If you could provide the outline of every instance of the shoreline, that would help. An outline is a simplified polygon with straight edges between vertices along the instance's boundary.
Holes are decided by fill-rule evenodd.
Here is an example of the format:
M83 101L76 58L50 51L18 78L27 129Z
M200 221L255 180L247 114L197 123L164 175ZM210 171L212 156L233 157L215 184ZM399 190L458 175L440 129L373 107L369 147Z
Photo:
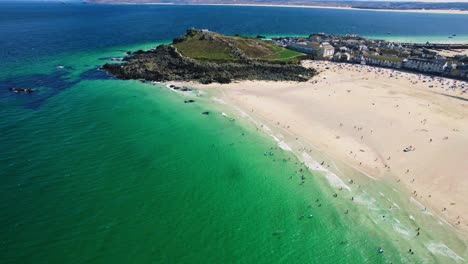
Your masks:
M236 6L259 7L275 7L298 8L325 9L350 10L370 11L377 12L392 12L415 13L422 13L445 14L451 14L464 15L468 14L468 10L437 9L381 9L344 7L336 6L324 6L302 5L293 5L259 4L188 4L166 3L91 3L94 4L101 4L124 5L165 5L178 6L176 5L185 6Z
M371 9L347 7L331 6L324 6L302 5L272 5L264 4L266 5L258 4L199 4L202 5L209 5L218 6L216 5L225 6L245 6L268 7L277 7L300 8L323 9L351 10L369 11L384 12L396 12L419 13L424 13L447 14L468 14L468 11L462 10L432 9L429 10L425 9L407 9L409 10L401 9Z
M325 159L344 165L372 180L390 179L397 182L408 192L408 199L413 199L423 204L433 214L444 221L459 233L466 235L468 231L468 214L467 205L463 203L464 192L462 186L466 186L468 183L462 179L463 166L455 171L450 168L442 175L431 173L434 169L438 171L446 166L431 166L425 167L410 163L429 162L421 154L410 162L398 157L399 149L388 149L389 146L373 139L363 143L353 135L356 131L339 131L337 118L325 116L338 126L329 128L330 122L317 117L312 119L301 116L301 110L295 109L302 107L307 108L307 104L315 105L315 102L320 109L319 103L314 101L306 104L296 101L292 102L290 96L298 96L313 100L308 94L314 85L310 82L302 84L254 81L223 85L216 84L206 85L188 84L204 91L217 90L223 94L224 100L229 99L229 104L253 116L253 118L282 131L282 135L289 133L291 137L296 137L305 142ZM458 110L466 111L466 104L461 101L445 97L430 90L423 92L419 86L415 94L405 94L404 88L395 95L391 93L387 96L397 98L403 96L415 96L416 105L421 104L420 100L427 100L428 96L437 96L446 103L461 102L460 108L454 107ZM457 164L461 160L457 156L467 152L457 147L447 151L449 157L446 162L453 158ZM272 101L265 101L262 97L268 97L267 93L258 91L267 87L272 89L273 96ZM467 141L464 136L451 135L456 142L449 144L462 145ZM446 111L442 106L436 103L438 108L429 120L438 119L437 112ZM438 156L445 153L441 152L434 157L429 160L443 164L445 159ZM361 156L359 160L349 157L348 150L353 148L355 155ZM442 188L437 182L447 182L452 187L448 189ZM323 114L320 110L308 112L304 116ZM419 74L401 72L400 75L410 75L409 78L416 78ZM433 130L443 130L446 124L437 124ZM324 70L311 81L322 79L323 83ZM386 160L385 152L400 160ZM392 137L386 132L375 132L373 134L382 133L381 138ZM381 166L374 167L374 157L378 157ZM289 90L300 89L295 95L285 94ZM392 116L391 109L386 109L381 114ZM381 128L392 133L401 128ZM416 140L421 137L420 132L415 132L415 137L411 136L412 140ZM319 96L321 100L326 100L325 94L318 95L316 91L313 97ZM407 176L406 167L411 168L411 175L415 170L415 175ZM411 122L404 121L403 127L411 126ZM379 104L384 104L389 99L383 98ZM464 126L455 118L455 124ZM398 116L393 116L390 120L398 120ZM422 153L428 150L414 151L414 153ZM380 71L395 72L387 69L380 69ZM368 131L365 137L372 137ZM390 140L394 145L399 141ZM454 178L446 177L455 173ZM337 145L334 140L343 142ZM413 111L422 111L422 109L413 109ZM411 140L402 140L410 144ZM378 97L386 97L384 93ZM353 86L353 91L359 88ZM337 171L341 169L338 164ZM418 142L418 147L423 142ZM299 152L298 158L302 159ZM380 68L374 68L377 72ZM291 90L291 94L297 92ZM372 115L366 118L372 119ZM458 128L462 131L466 128ZM280 144L281 140L275 140ZM433 176L436 180L430 180ZM374 119L371 123L379 120ZM417 185L413 184L416 179ZM436 122L447 122L440 120ZM360 106L358 101L358 111ZM401 144L402 149L405 144ZM342 178L342 182L347 180ZM438 148L447 148L442 146ZM325 125L321 124L329 122Z
M309 142L302 139L296 140L296 135L290 131L242 108L226 94L226 87L220 88L213 84L201 86L192 82L168 82L160 84L173 93L186 97L198 96L201 104L206 104L213 114L221 116L228 122L234 122L245 130L247 135L253 133L273 143L274 147L269 144L265 145L266 149L280 149L284 151L282 155L293 155L297 160L296 164L306 169L314 178L314 186L329 195L330 202L334 204L333 210L344 213L350 223L357 221L368 228L369 232L377 228L379 236L385 237L386 241L401 241L397 246L400 252L405 252L410 248L417 251L421 259L427 259L428 255L435 260L434 263L457 263L468 258L465 251L468 240L460 230L456 229L449 223L439 216L420 210L421 204L413 198L407 200L403 197L409 195L401 186L397 186L391 178L372 178L339 161L335 161L326 153L322 152ZM184 85L195 88L192 93L181 93L170 88L170 84L179 85ZM416 232L420 227L423 233L420 238ZM319 162L325 160L325 165ZM333 192L338 195L332 197Z

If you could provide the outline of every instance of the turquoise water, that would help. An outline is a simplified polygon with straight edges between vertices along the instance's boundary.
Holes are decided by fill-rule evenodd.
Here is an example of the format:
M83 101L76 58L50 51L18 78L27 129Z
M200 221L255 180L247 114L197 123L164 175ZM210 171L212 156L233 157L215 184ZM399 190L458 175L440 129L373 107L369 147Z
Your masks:
M110 57L121 57L127 50L145 49L176 36L190 25L212 28L225 32L282 34L291 32L299 34L311 29L309 24L295 28L282 23L280 28L274 27L278 17L317 14L324 31L340 28L320 20L320 16L333 16L336 11L291 9L270 9L256 19L259 8L207 7L125 7L4 4L0 18L1 49L0 80L0 212L0 258L3 263L323 263L451 263L458 259L428 251L427 243L438 242L446 244L458 255L466 259L466 244L444 227L416 212L398 195L392 197L403 209L388 216L384 199L377 192L391 193L393 186L361 181L362 189L347 193L332 188L321 174L309 172L293 154L280 149L268 135L257 132L252 124L237 118L233 121L221 115L222 110L235 117L229 108L214 104L208 95L198 96L174 93L162 86L114 79L95 69ZM34 87L36 93L28 95L12 94L7 89L12 86ZM228 24L237 16L251 18L250 23ZM395 230L395 218L402 222L400 228L411 233L403 236ZM427 230L418 239L412 234L417 226ZM361 197L366 207L350 201L351 196ZM212 10L229 14L225 21L217 20L220 15ZM188 96L197 100L193 105L182 103ZM454 16L451 22L464 21L465 17ZM408 219L410 214L418 219L418 224ZM269 25L265 19L268 14L274 23ZM408 247L416 251L415 255L407 254ZM429 19L415 14L411 19ZM383 213L391 220L383 220ZM365 27L362 32L374 30Z

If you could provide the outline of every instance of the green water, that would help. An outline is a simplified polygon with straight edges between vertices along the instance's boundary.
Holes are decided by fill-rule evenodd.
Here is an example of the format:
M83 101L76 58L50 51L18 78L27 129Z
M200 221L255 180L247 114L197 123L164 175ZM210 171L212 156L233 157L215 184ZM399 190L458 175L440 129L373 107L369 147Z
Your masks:
M221 115L227 108L213 103L208 95L200 97L175 93L162 86L147 84L136 81L106 80L84 80L50 98L37 109L25 109L21 100L0 99L2 114L0 145L2 149L1 219L0 255L3 263L304 263L450 263L454 259L429 253L423 241L439 241L445 229L435 230L434 236L427 236L421 240L401 236L379 219L382 212L352 203L350 197L363 192L343 193L331 187L321 174L309 172L292 153L280 149L269 136L258 132L245 120L231 120ZM102 63L99 57L123 55L120 48L75 54L69 57L51 58L47 64L72 66L70 73L71 80ZM461 255L466 245L453 235L443 240ZM197 100L193 105L182 103L188 96ZM416 255L406 253L407 248L419 249ZM39 69L35 66L22 72L36 73ZM369 185L369 192L381 188ZM305 176L305 183L301 184L300 174ZM202 115L202 111L211 111L211 115ZM382 246L384 253L377 253Z
M206 6L93 5L2 1L0 8L0 263L317 263L464 263L468 258L467 243L448 224L418 207L392 179L374 181L335 161L349 190L335 188L327 179L330 175L327 171L309 171L295 155L302 156L300 140L285 138L285 142L294 149L294 153L280 149L269 134L256 129L256 125L232 107L214 102L215 92L201 95L175 93L162 86L111 79L94 69L107 62L104 58L125 56L125 51L147 49L180 35L189 27L205 28L225 34L279 36L283 35L304 36L314 32L337 34L357 33L362 35L421 41L444 39L457 34L452 40L467 40L466 15L419 14L318 9ZM12 87L30 87L36 89L33 94L14 94L8 91ZM333 164L324 153L310 152L313 158ZM194 104L183 104L187 98L196 99ZM415 231L419 226L422 230L419 237ZM416 254L407 253L410 247ZM355 184L347 184L350 177Z
M2 193L14 206L4 204L2 211L10 217L1 221L2 226L12 227L2 235L1 254L5 262L28 263L127 263L170 262L210 263L229 262L243 263L295 260L302 262L312 259L326 261L343 260L360 262L367 258L377 263L389 257L376 254L376 245L363 234L355 237L339 216L335 214L331 203L326 201L323 193L299 186L286 178L294 174L295 167L291 163L279 160L284 154L277 150L272 158L263 155L272 143L218 115L203 116L200 112L207 109L200 105L184 105L181 98L165 90L129 81L91 81L81 83L63 93L38 111L32 112L21 120L21 128L14 131L20 136L12 142L1 142L2 146L9 146L4 156L8 157ZM356 246L346 245L339 247L332 254L326 249L335 247L342 239L356 242L367 249L356 251ZM308 207L316 198L323 199L323 210ZM299 219L301 215L314 213L314 218Z

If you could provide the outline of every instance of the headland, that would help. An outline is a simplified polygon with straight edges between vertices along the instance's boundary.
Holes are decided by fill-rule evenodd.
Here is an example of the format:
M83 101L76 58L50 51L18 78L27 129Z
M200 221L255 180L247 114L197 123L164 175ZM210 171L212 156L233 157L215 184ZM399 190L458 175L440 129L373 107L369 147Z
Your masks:
M118 77L125 79L143 79L149 81L195 81L206 84L211 82L228 83L234 80L260 80L283 81L306 81L316 73L313 69L303 67L299 61L306 57L304 54L281 47L271 42L263 41L261 35L255 38L240 36L227 36L206 30L188 29L186 34L177 38L169 45L161 45L149 51L138 51L127 56L122 64L105 64L103 68Z

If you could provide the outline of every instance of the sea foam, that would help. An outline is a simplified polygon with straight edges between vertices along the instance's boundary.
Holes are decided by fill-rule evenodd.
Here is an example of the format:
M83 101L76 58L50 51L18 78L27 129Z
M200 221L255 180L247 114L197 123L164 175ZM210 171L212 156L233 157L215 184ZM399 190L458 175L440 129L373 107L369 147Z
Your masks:
M452 250L445 245L444 243L438 242L429 242L431 243L426 244L426 248L433 254L445 256L451 258L457 262L461 262L465 260L464 259L458 255Z
M350 187L345 184L337 175L328 170L324 167L321 165L308 154L305 152L302 153L302 158L305 164L309 169L317 171L324 172L327 180L328 180L331 185L337 188L342 188L351 191Z

